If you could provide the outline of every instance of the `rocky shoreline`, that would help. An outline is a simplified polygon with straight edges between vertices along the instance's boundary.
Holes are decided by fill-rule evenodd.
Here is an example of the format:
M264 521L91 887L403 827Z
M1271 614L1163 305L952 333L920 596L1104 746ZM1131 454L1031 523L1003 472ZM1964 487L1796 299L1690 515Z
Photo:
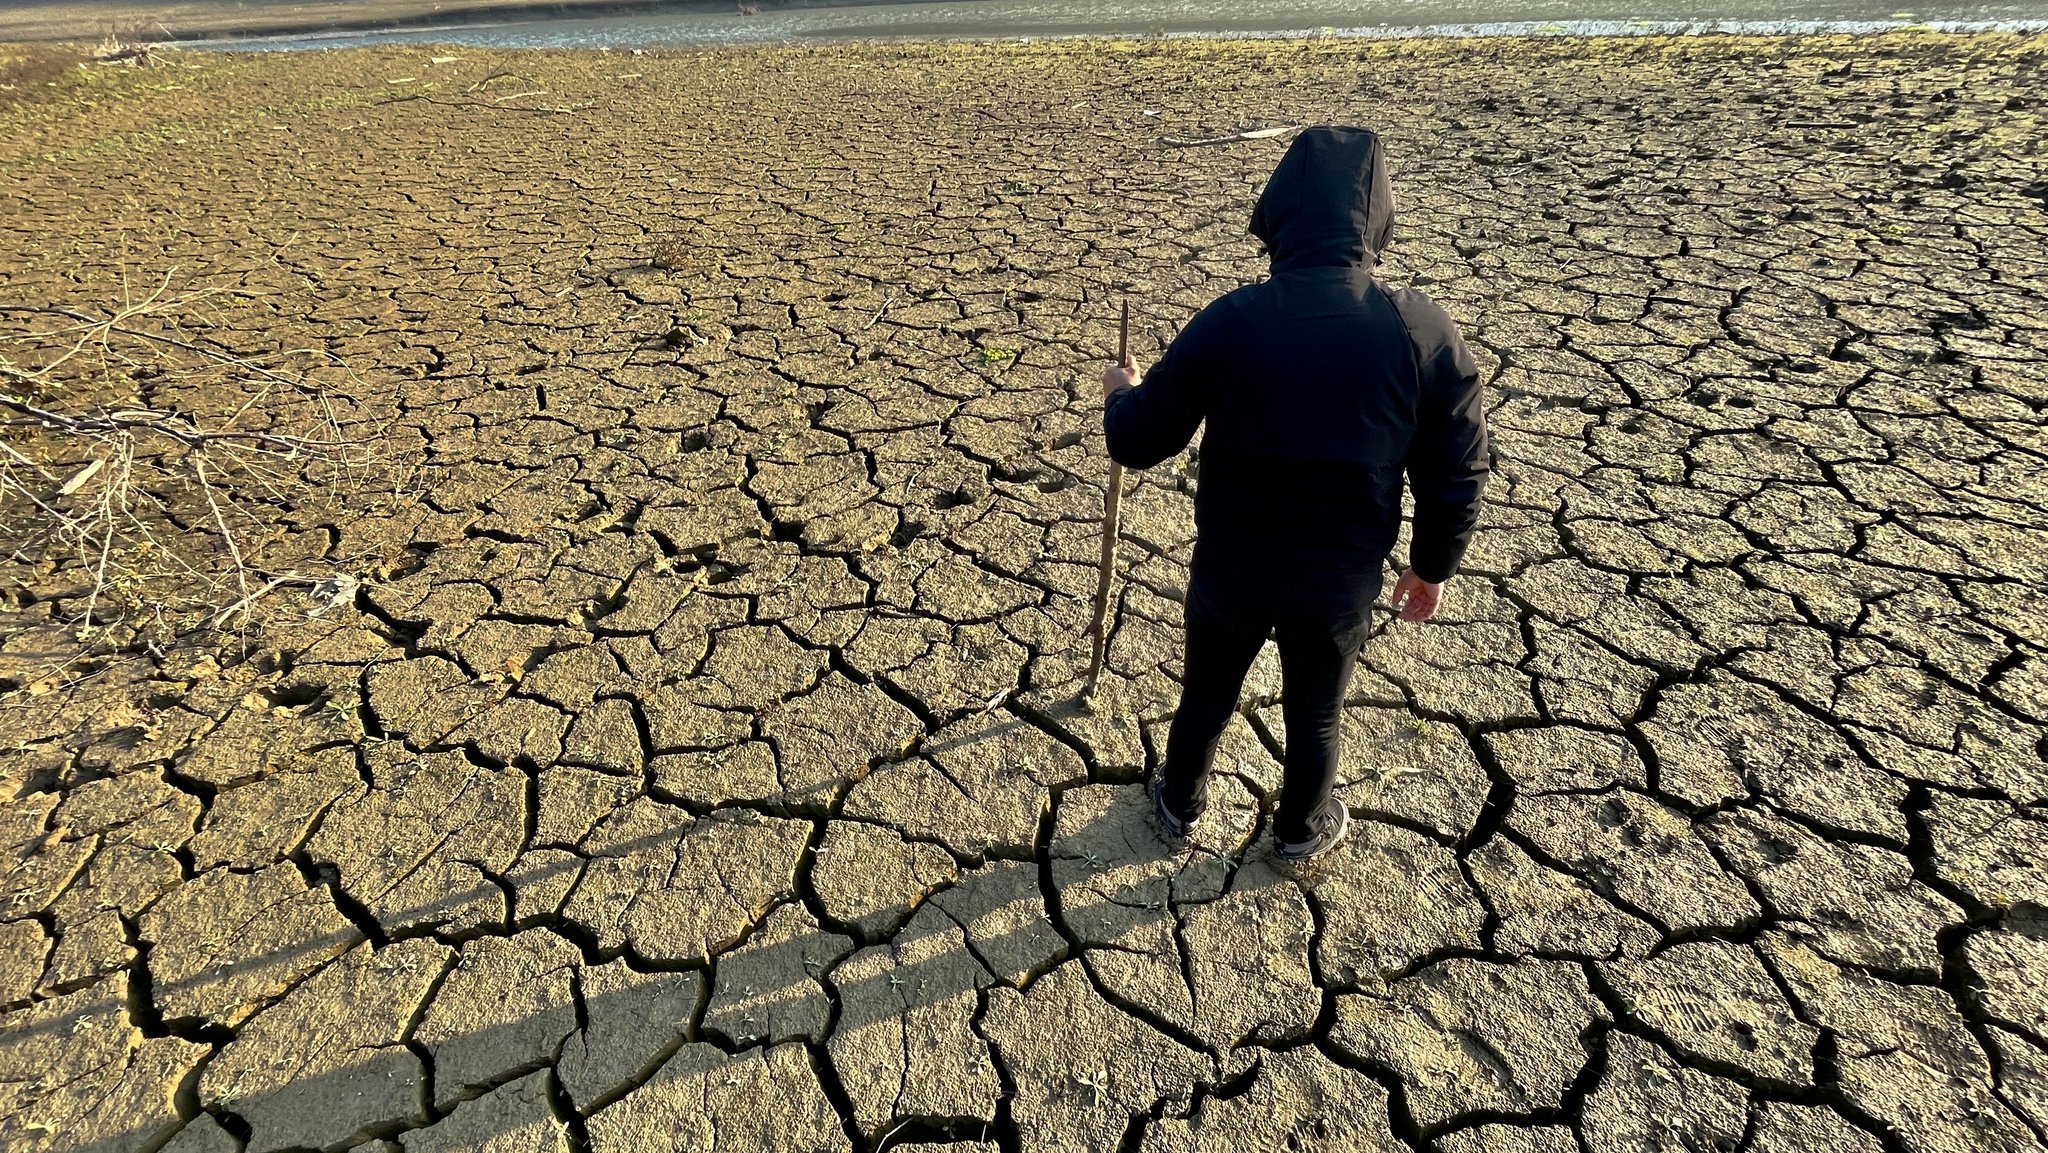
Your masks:
M204 427L340 435L363 457L314 453L217 479L253 581L294 576L212 627L240 586L192 580L144 548L118 554L124 587L32 539L34 509L10 496L0 514L0 1146L28 1151L372 1149L1060 1150L1266 1148L1633 1153L1646 1149L1951 1153L2040 1150L2048 1133L2048 599L2048 439L2048 211L2037 88L2048 39L1895 34L1856 38L1102 43L558 53L396 48L256 57L177 53L166 67L63 68L0 104L0 352L53 412L162 412ZM1076 705L1106 468L1091 385L1128 296L1145 359L1196 306L1262 272L1244 221L1285 137L1188 148L1167 142L1330 120L1385 132L1402 216L1386 275L1426 287L1466 326L1494 389L1495 504L1438 626L1386 629L1366 651L1346 730L1354 839L1309 873L1277 868L1266 837L1285 739L1270 653L1256 670L1206 830L1186 847L1152 833L1140 790L1174 700L1192 482L1182 461L1133 477L1104 704ZM226 563L197 489L167 481L135 506L187 562ZM91 438L0 432L70 502L106 492ZM182 452L142 433L135 475L175 477ZM83 314L104 338L45 374Z

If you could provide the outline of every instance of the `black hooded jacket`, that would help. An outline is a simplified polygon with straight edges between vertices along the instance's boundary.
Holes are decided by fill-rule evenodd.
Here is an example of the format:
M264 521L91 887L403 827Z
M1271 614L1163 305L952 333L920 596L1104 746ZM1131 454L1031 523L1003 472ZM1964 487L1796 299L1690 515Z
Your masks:
M1387 287L1372 276L1393 224L1392 192L1378 136L1361 128L1318 127L1297 137L1266 187L1250 224L1271 255L1271 278L1223 296L1193 318L1138 387L1111 394L1104 413L1109 452L1128 468L1149 468L1182 450L1205 421L1195 501L1198 534L1191 583L1211 599L1317 613L1362 611L1378 594L1381 567L1399 532L1403 472L1415 497L1410 565L1425 581L1445 581L1456 569L1476 525L1489 468L1483 389L1475 363L1448 314L1419 291Z

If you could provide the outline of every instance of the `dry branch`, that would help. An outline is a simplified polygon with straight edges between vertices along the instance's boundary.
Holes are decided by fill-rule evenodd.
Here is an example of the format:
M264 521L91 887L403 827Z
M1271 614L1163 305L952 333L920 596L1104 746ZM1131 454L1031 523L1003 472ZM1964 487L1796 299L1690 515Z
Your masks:
M314 466L333 476L366 463L361 442L345 437L320 384L292 364L339 365L324 349L297 349L251 357L183 329L209 297L249 295L208 289L173 295L168 276L155 290L106 314L55 305L0 304L0 315L28 320L27 331L0 331L0 548L7 563L30 566L61 587L65 570L79 574L81 606L69 618L88 633L102 620L109 588L148 589L146 600L160 606L172 581L218 625L238 613L246 620L255 600L280 585L328 586L335 577L264 571L250 546L268 518L264 504L287 506ZM208 418L162 402L172 394L232 398L224 412ZM255 414L303 427L245 427ZM272 399L291 398L282 411Z
M192 448L200 448L211 442L229 441L292 455L314 447L341 447L340 442L315 441L307 438L243 431L208 431L175 413L144 409L120 409L97 414L65 414L30 404L19 397L0 393L0 406L20 415L16 419L0 420L0 424L31 425L76 436L93 437L113 433L149 432L159 434ZM33 381L33 377L0 365L0 374L21 381Z
M1165 137L1160 142L1168 147L1183 148L1211 146L1273 138L1298 129L1300 124L1242 131L1221 136L1202 138L1187 138Z
M93 60L100 65L119 64L148 67L166 63L156 55L161 48L169 47L146 42L124 42L110 32L94 49L91 54Z

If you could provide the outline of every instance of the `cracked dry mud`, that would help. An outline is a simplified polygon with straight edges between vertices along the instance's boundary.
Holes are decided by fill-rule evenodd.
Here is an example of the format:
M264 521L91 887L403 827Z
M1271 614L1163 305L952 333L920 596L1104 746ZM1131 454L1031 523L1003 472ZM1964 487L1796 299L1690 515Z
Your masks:
M288 588L265 598L245 638L198 631L152 649L117 627L63 677L87 580L75 566L7 562L0 860L0 1145L12 1151L545 1150L1377 1150L1425 1153L2016 1153L2048 1136L2048 598L2047 188L2041 170L2041 39L1891 35L1869 39L848 47L638 55L410 50L180 58L177 70L92 73L0 112L0 298L87 307L163 274L243 288L193 330L238 350L322 346L357 370L328 384L341 421L387 463L339 506L295 490L264 496L271 564L366 577L355 603L323 612ZM1262 271L1243 222L1284 141L1176 151L1159 138L1328 119L1384 129L1403 212L1387 275L1426 286L1465 326L1489 380L1498 465L1483 530L1439 624L1388 628L1368 648L1346 711L1349 843L1313 869L1282 871L1267 847L1285 739L1272 654L1255 666L1201 835L1171 847L1149 825L1141 789L1175 699L1191 505L1188 460L1131 478L1109 676L1097 712L1075 706L1106 471L1092 382L1127 296L1144 358L1199 304ZM161 381L152 402L217 415L243 400ZM81 375L78 398L124 399Z

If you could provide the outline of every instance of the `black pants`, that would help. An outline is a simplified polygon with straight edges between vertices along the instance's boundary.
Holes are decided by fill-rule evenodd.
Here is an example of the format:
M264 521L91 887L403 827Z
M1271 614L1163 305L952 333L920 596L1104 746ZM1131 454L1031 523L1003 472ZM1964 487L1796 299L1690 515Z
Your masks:
M1326 614L1263 610L1253 605L1215 604L1198 590L1191 587L1186 605L1185 678L1181 699L1170 729L1163 773L1166 806L1177 816L1196 817L1206 808L1208 783L1217 744L1237 704L1245 676L1268 636L1277 641L1283 676L1282 708L1286 731L1283 789L1275 824L1275 836L1286 842L1309 839L1308 820L1331 795L1338 771L1343 698L1360 649L1370 630L1368 609Z

